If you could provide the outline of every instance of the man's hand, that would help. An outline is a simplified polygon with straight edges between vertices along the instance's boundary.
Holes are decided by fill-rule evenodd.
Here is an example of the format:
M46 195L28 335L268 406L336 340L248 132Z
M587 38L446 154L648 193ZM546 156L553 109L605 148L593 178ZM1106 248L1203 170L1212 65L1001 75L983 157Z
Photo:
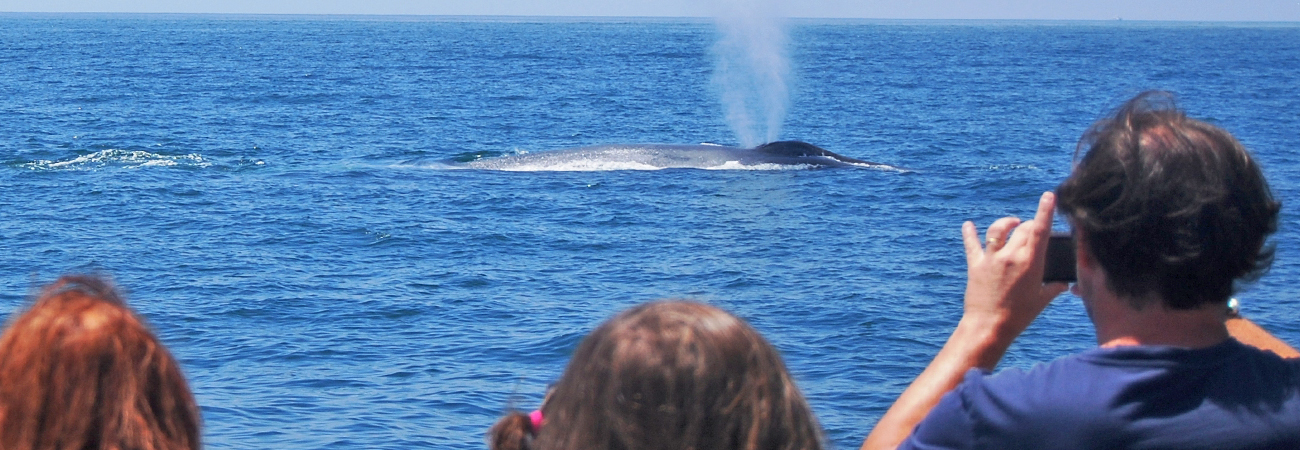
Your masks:
M986 232L987 245L981 245L974 223L966 222L962 230L968 265L968 279L962 319L945 345L926 368L900 396L876 425L864 443L862 449L893 449L905 440L914 428L934 407L943 395L953 389L970 368L993 369L1009 346L1066 286L1063 282L1043 285L1042 278L1055 198L1051 192L1042 194L1035 218L1027 223L1011 217L995 221Z
M964 223L962 230L968 265L968 278L962 322L995 333L991 337L1003 345L1002 350L1024 331L1055 297L1068 288L1064 283L1042 284L1048 239L1050 235L1055 196L1049 192L1041 195L1035 219L1022 223L1017 218L1008 217L997 220L986 230L986 245L981 245L975 225L971 222ZM992 361L981 361L980 368L992 370L1001 356L1000 350Z

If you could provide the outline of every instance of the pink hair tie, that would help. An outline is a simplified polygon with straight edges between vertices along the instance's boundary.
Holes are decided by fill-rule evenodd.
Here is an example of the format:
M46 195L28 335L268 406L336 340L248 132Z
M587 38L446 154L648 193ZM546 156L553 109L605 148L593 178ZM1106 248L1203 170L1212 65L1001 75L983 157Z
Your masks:
M535 410L528 414L532 428L536 433L540 429L544 422L543 412L539 409Z

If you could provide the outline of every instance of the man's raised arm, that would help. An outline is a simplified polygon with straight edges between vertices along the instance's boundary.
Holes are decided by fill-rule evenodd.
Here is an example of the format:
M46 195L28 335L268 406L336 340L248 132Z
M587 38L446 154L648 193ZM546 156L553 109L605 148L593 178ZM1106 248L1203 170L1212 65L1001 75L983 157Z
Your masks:
M1067 285L1060 283L1042 284L1046 249L1055 203L1055 196L1049 192L1041 196L1035 219L1022 223L1014 217L999 219L986 230L986 245L981 245L976 227L971 221L963 224L962 232L968 264L968 280L962 318L948 341L928 366L901 395L876 425L862 446L863 450L894 449L907 438L913 429L934 407L943 395L956 387L966 372L974 367L992 371L1010 345Z

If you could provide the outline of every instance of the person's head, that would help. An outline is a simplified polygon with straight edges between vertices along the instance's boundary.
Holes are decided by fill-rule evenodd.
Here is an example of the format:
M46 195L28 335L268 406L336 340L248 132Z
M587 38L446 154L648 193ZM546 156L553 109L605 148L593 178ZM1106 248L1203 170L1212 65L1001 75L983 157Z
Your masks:
M108 283L93 277L63 277L45 290L30 308L13 320L0 338L0 450L64 450L68 449L161 450L199 449L200 418L198 408L176 361Z
M637 306L607 321L583 340L541 411L545 421L533 438L534 427L528 417L517 413L502 419L489 434L493 450L511 449L672 450L683 449L820 450L822 437L814 416L787 371L777 351L745 322L717 308L692 302L662 301Z
M1275 201L1255 159L1233 136L1218 127L1187 117L1176 105L1171 94L1157 91L1141 93L1084 133L1076 151L1076 164L1071 175L1057 188L1058 208L1067 215L1082 243L1083 248L1105 273L1107 288L1138 310L1159 298L1168 309L1194 309L1225 302L1231 296L1236 280L1253 280L1266 271L1272 260L1273 250L1264 241L1276 228L1280 203Z

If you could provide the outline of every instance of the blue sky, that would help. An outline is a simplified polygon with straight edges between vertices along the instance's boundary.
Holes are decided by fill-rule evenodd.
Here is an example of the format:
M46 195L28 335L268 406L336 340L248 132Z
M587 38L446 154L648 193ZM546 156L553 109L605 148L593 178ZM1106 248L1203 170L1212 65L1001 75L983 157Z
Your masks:
M0 0L0 12L150 12L185 13L320 14L506 15L601 16L709 16L711 12L709 0ZM864 0L786 0L781 8L786 16L799 17L935 19L1063 19L1108 20L1119 18L1128 20L1261 21L1300 21L1300 0L975 0L970 1L944 0L880 1Z

